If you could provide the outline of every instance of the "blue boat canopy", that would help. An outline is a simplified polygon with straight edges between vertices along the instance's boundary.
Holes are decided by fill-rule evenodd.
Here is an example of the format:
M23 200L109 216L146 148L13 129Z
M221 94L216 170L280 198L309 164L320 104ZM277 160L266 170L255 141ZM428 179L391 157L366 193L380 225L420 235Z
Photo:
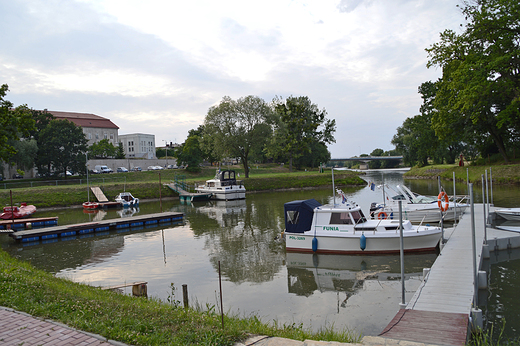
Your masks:
M286 232L297 233L302 233L311 229L311 226L315 208L321 206L319 202L314 199L307 200L300 200L284 203L285 226Z

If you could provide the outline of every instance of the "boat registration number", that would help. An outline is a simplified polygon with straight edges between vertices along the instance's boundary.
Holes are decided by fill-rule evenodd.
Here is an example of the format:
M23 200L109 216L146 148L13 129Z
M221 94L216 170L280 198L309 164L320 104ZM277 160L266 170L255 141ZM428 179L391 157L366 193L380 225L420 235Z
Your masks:
M289 239L294 240L305 240L305 237L299 236L289 236Z

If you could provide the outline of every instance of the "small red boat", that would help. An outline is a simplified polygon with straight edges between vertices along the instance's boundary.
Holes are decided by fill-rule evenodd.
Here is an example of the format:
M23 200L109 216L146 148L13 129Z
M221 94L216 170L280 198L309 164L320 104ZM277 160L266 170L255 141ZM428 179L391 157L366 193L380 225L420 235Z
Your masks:
M85 202L82 204L84 209L88 210L92 210L100 208L99 207L99 203L95 202Z
M3 212L4 213L0 214L0 218L4 220L24 218L30 216L36 211L36 207L33 205L27 205L26 203L22 203L20 207L16 206L10 207L12 206L5 207L3 208Z

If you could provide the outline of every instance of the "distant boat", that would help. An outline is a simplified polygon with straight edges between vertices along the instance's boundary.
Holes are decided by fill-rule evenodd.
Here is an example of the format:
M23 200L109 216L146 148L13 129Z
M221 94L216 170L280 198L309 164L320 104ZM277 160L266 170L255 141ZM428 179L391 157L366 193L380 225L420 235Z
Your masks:
M201 185L196 187L196 191L200 193L211 193L213 198L220 200L226 200L245 199L246 190L244 186L241 181L237 182L236 178L236 174L234 170L222 170L224 171L217 170L216 174L214 178L206 181L205 185Z
M139 204L139 199L133 196L131 193L127 192L123 192L116 196L115 201L121 204L124 208L133 207L137 207Z
M89 210L91 210L98 209L100 205L98 202L84 202L82 205L84 209Z
M402 211L403 219L418 223L423 222L429 223L440 222L441 218L441 211L439 207L441 205L446 209L442 215L444 221L454 221L455 217L460 218L468 206L465 202L466 196L462 196L456 201L449 201L447 194L443 192L438 196L424 196L413 192L404 185L398 185L394 188L385 184L378 187L388 190L385 194L385 199L384 203L372 203L370 207L370 217L376 219L399 219L399 213L398 202L402 201ZM375 185L371 184L371 188L374 189ZM388 193L394 194L390 198Z
M33 205L27 205L26 203L22 203L20 207L16 206L11 207L11 206L4 207L2 212L4 213L0 214L0 218L4 220L15 219L23 218L31 216L36 210L36 207Z

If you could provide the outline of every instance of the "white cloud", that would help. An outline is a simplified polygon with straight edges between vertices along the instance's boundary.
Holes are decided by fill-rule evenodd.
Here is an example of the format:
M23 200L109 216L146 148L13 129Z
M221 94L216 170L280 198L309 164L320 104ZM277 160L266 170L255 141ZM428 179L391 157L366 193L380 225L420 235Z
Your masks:
M188 131L201 124L209 107L226 95L236 98L252 94L270 101L275 96L306 95L338 122L337 144L331 146L332 156L349 156L372 151L376 146L391 149L390 139L405 118L417 114L421 101L416 89L422 82L437 78L440 72L426 69L426 48L436 41L440 32L448 28L457 29L463 18L451 0L431 1L336 0L312 1L269 0L260 2L247 2L236 0L211 1L121 0L51 0L47 2L14 0L6 4L0 14L0 25L9 49L0 51L0 72L11 91L7 98L15 103L26 103L32 108L90 112L113 119L123 133L138 132L153 133L158 138L184 140Z

